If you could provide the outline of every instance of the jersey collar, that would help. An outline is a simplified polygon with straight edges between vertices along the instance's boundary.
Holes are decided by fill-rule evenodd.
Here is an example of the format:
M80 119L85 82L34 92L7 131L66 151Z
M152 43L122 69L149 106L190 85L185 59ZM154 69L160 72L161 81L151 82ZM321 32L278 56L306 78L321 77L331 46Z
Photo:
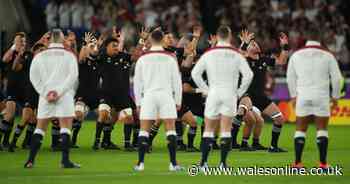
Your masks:
M320 42L316 41L308 40L310 41L307 41L305 45L308 46L321 46Z
M64 48L63 44L61 43L50 43L49 46L49 48Z
M161 46L152 46L150 49L150 51L164 51L164 48Z
M220 46L226 47L230 47L233 46L229 43L222 41L217 41L219 42L215 45L217 46L221 47Z

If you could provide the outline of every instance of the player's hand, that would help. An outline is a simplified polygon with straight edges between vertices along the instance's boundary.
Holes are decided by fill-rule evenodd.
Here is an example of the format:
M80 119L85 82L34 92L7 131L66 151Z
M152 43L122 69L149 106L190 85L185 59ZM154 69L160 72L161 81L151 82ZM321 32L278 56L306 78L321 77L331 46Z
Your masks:
M295 109L296 105L296 97L292 98L291 97L290 103L291 103L293 108Z
M176 105L176 109L178 112L181 108L181 105Z
M289 43L289 39L287 35L283 32L282 31L279 35L280 46L281 45L285 45Z
M247 29L245 29L241 31L239 35L240 40L245 43L247 44L251 43L249 42L255 38L255 34L254 33L250 33Z
M195 48L193 44L192 43L191 41L190 44L189 42L186 46L185 44L184 51L184 55L187 56L191 56L192 54L192 57L195 53Z
M214 47L216 45L217 41L217 36L212 34L213 35L210 35L208 42L211 46L212 47Z
M139 34L140 38L144 40L147 40L150 33L150 28L148 28L142 27L141 32Z
M194 26L193 29L193 34L192 32L193 37L197 38L197 39L201 36L202 28L201 26Z
M49 91L46 98L49 103L52 103L57 101L58 99L58 95L56 91Z
M338 99L334 98L331 98L331 109L332 109L338 106Z

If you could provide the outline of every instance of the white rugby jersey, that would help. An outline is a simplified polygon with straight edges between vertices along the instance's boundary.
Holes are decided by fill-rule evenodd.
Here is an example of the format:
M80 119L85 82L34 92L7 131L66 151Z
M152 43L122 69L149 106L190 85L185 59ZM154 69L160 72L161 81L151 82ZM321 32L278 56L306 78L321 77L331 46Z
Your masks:
M78 83L78 64L76 55L69 51L65 49L62 44L55 43L51 43L48 49L37 54L33 59L30 69L30 80L33 86L40 96L46 97L47 93L50 91L56 91L60 97L67 94L75 95L75 91Z
M333 54L326 49L321 46L319 42L313 41L307 41L306 46L294 52L290 58L287 71L287 81L290 94L291 97L301 97L305 99L311 99L315 97L330 97L330 83L332 88L332 92L331 96L334 98L340 98L340 84L342 77L337 61Z
M192 71L192 77L195 82L200 89L205 91L216 90L224 90L230 93L232 93L240 97L245 93L249 86L251 82L253 77L253 73L250 68L245 58L235 49L228 43L218 42L217 46L210 49L204 53L196 64ZM206 84L202 77L203 71L206 71L207 76L209 85ZM242 75L242 79L240 87L238 88L239 73L243 74Z
M134 84L135 102L137 106L140 106L142 97L147 94L151 94L155 92L162 92L169 93L169 95L173 96L176 104L181 106L182 94L182 85L180 72L178 67L178 63L176 57L171 52L164 51L163 47L159 46L153 46L150 50L141 56L138 60L135 67Z

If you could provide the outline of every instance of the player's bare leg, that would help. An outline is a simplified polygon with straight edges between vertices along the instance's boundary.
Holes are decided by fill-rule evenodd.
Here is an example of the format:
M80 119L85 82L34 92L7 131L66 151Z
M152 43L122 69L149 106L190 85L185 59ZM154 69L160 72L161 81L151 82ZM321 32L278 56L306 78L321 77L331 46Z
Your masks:
M262 129L264 125L264 120L259 113L253 112L253 113L255 117L256 121L253 131L253 142L252 147L257 150L267 150L268 148L260 144L260 138L262 131Z
M231 132L232 138L232 147L233 149L237 149L241 147L240 146L237 141L237 135L238 135L241 124L242 121L244 116L249 112L252 107L252 102L249 96L245 96L240 99L239 106L237 111L237 115L234 118L232 124L232 128Z
M16 102L12 100L6 102L5 113L4 113L2 122L0 124L0 148L1 150L2 146L6 148L9 147L10 143L9 144L10 136L10 135L12 131L14 123L14 117L16 109ZM2 138L2 137L4 137L3 141Z
M37 125L33 135L31 144L30 149L29 156L24 166L26 168L32 168L34 164L36 156L41 146L43 137L44 137L45 133L47 130L49 120L47 119L38 119Z
M279 139L283 124L284 124L285 120L282 113L280 111L278 107L275 103L271 103L265 110L264 108L263 114L264 114L270 117L273 121L272 133L271 144L270 148L268 150L270 153L287 152L286 150L279 148L278 143Z
M83 123L86 113L86 106L83 102L79 101L75 103L75 116L73 120L72 127L72 142L71 147L74 148L79 148L79 146L77 144L78 135L82 126L82 121Z
M15 132L14 134L8 151L10 152L14 152L18 138L19 138L27 124L31 123L30 122L30 121L34 115L32 108L28 107L24 107L22 111L22 119L21 123L16 126Z
M244 125L243 132L242 140L241 144L240 151L254 151L256 150L249 146L248 142L252 131L256 123L256 120L254 115L252 111L248 111L245 115L243 119L245 123Z
M104 103L101 103L98 108L97 114L98 116L96 124L96 128L95 137L93 148L94 150L98 150L100 148L101 136L102 132L104 128L104 124L108 121L110 117L110 113L111 109L110 106Z
M182 121L187 123L190 126L188 132L187 137L188 143L186 151L191 152L195 152L200 151L194 146L194 142L197 130L197 125L196 120L192 112L190 111L189 111L185 113L182 118Z
M303 150L305 143L306 133L308 128L308 124L314 120L313 116L309 116L299 117L297 115L296 120L296 131L294 136L294 140L295 158L295 162L293 163L293 167L299 168L303 167L302 160L302 156Z

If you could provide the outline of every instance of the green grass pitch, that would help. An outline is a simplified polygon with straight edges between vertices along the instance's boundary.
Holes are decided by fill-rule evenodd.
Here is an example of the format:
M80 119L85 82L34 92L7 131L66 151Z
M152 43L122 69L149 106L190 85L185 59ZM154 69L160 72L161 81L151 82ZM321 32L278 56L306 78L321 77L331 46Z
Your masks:
M111 151L102 150L94 151L90 148L93 141L95 124L87 120L83 125L78 142L81 148L71 150L71 156L72 160L81 164L83 168L75 170L66 170L59 168L60 156L59 152L51 152L49 148L50 138L51 140L49 131L45 137L44 143L36 161L35 169L24 169L23 164L28 155L26 150L17 149L15 153L9 153L4 151L0 152L0 184L40 184L44 183L57 184L61 184L120 183L164 184L171 183L181 184L186 183L215 183L219 184L230 183L257 183L261 184L268 183L279 183L290 184L294 183L323 184L337 183L342 184L349 183L350 179L350 147L349 138L350 126L333 126L329 127L330 140L328 157L330 164L335 165L337 164L343 167L344 176L206 176L202 175L192 177L187 175L187 171L176 173L172 173L168 172L168 156L165 144L164 131L162 130L156 139L154 145L154 149L152 153L146 155L145 166L145 171L141 173L136 173L131 170L137 159L137 152ZM280 146L287 149L289 153L271 154L264 152L240 152L236 150L232 151L229 156L229 164L232 166L284 166L291 163L294 158L293 143L294 125L289 124L284 127L281 137ZM306 167L312 167L316 165L318 161L318 153L315 138L315 126L310 126L304 151L303 158ZM182 166L189 166L198 162L200 157L200 153L194 153L178 152L178 160ZM119 123L113 133L113 141L122 147L122 127ZM262 136L261 144L268 145L270 140L271 124L266 124ZM218 164L219 156L219 151L211 151L209 165L214 166ZM200 136L196 136L197 147Z

